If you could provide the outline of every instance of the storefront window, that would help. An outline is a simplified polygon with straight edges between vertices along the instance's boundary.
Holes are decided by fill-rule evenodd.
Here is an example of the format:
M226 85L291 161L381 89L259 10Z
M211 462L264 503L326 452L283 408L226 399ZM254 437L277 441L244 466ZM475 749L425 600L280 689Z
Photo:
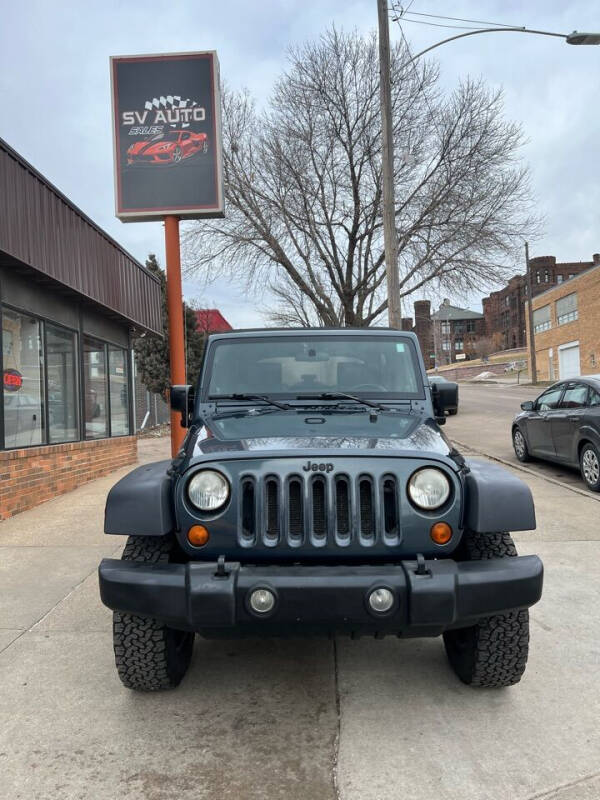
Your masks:
M111 436L129 435L129 397L127 355L125 350L109 346L109 371Z
M106 364L106 349L103 343L85 336L84 343L83 368L85 399L85 439L103 438L108 436L108 386Z
M47 324L46 329L47 383L48 391L49 443L55 443L79 440L77 398L77 339L75 333Z
M41 323L35 318L4 308L2 314L3 389L5 446L9 448L23 447L44 443L44 392Z

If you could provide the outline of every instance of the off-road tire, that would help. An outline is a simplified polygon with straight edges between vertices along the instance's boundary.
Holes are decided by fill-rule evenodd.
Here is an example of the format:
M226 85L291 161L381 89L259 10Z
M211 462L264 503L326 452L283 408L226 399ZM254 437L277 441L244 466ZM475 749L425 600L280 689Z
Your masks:
M155 691L174 688L180 683L190 664L193 648L194 634L173 629L153 618L118 612L113 612L113 639L116 667L122 683L128 688L141 691ZM130 536L123 551L122 560L156 563L167 563L173 557L174 545L173 537L138 537Z
M527 664L529 637L529 610L517 610L484 618L471 627L447 631L443 635L446 651L450 664L461 681L472 686L493 688L510 686L519 682ZM460 546L459 559L472 561L493 558L517 556L517 551L510 534L505 532L489 533L477 533L466 531Z

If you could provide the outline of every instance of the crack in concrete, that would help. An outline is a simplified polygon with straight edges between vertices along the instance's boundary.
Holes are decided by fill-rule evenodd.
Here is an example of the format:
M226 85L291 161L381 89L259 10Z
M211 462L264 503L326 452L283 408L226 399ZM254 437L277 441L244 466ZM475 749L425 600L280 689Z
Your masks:
M339 666L337 644L337 640L334 635L333 640L334 683L335 697L336 719L337 725L333 743L332 775L332 779L334 795L337 800L341 798L338 781L338 766L339 750L341 730L341 705L339 685Z
M561 784L551 789L543 790L542 792L530 795L524 800L550 800L554 797L558 798L560 793L576 786L584 784L596 778L600 777L600 771L594 773L564 784Z

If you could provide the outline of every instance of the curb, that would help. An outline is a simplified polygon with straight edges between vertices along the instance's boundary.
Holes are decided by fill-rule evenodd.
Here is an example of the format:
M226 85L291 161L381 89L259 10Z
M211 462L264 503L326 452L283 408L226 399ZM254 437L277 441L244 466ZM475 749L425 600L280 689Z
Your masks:
M515 469L565 489L589 499L600 502L600 494L596 494L565 483L557 479L539 473L519 463L514 463L500 457L491 455L485 452L472 447L455 439L452 439L455 445L464 450L489 459L499 463L512 469Z

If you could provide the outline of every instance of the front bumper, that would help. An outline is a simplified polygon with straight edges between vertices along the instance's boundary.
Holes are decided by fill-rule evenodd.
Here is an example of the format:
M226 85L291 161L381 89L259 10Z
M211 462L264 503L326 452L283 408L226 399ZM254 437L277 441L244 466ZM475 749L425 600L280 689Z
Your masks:
M393 565L287 566L248 566L235 562L225 564L224 570L219 570L217 563L157 564L104 559L98 569L102 602L112 610L156 618L175 628L231 636L254 634L288 635L325 632L435 636L447 629L468 626L485 616L528 607L538 602L542 592L543 564L536 555L465 563L451 560L427 560L419 569L416 561L403 561ZM275 594L276 604L272 613L264 617L253 614L248 604L249 593L260 587L268 588ZM381 615L371 611L367 599L371 590L384 586L394 592L395 604L389 612Z

